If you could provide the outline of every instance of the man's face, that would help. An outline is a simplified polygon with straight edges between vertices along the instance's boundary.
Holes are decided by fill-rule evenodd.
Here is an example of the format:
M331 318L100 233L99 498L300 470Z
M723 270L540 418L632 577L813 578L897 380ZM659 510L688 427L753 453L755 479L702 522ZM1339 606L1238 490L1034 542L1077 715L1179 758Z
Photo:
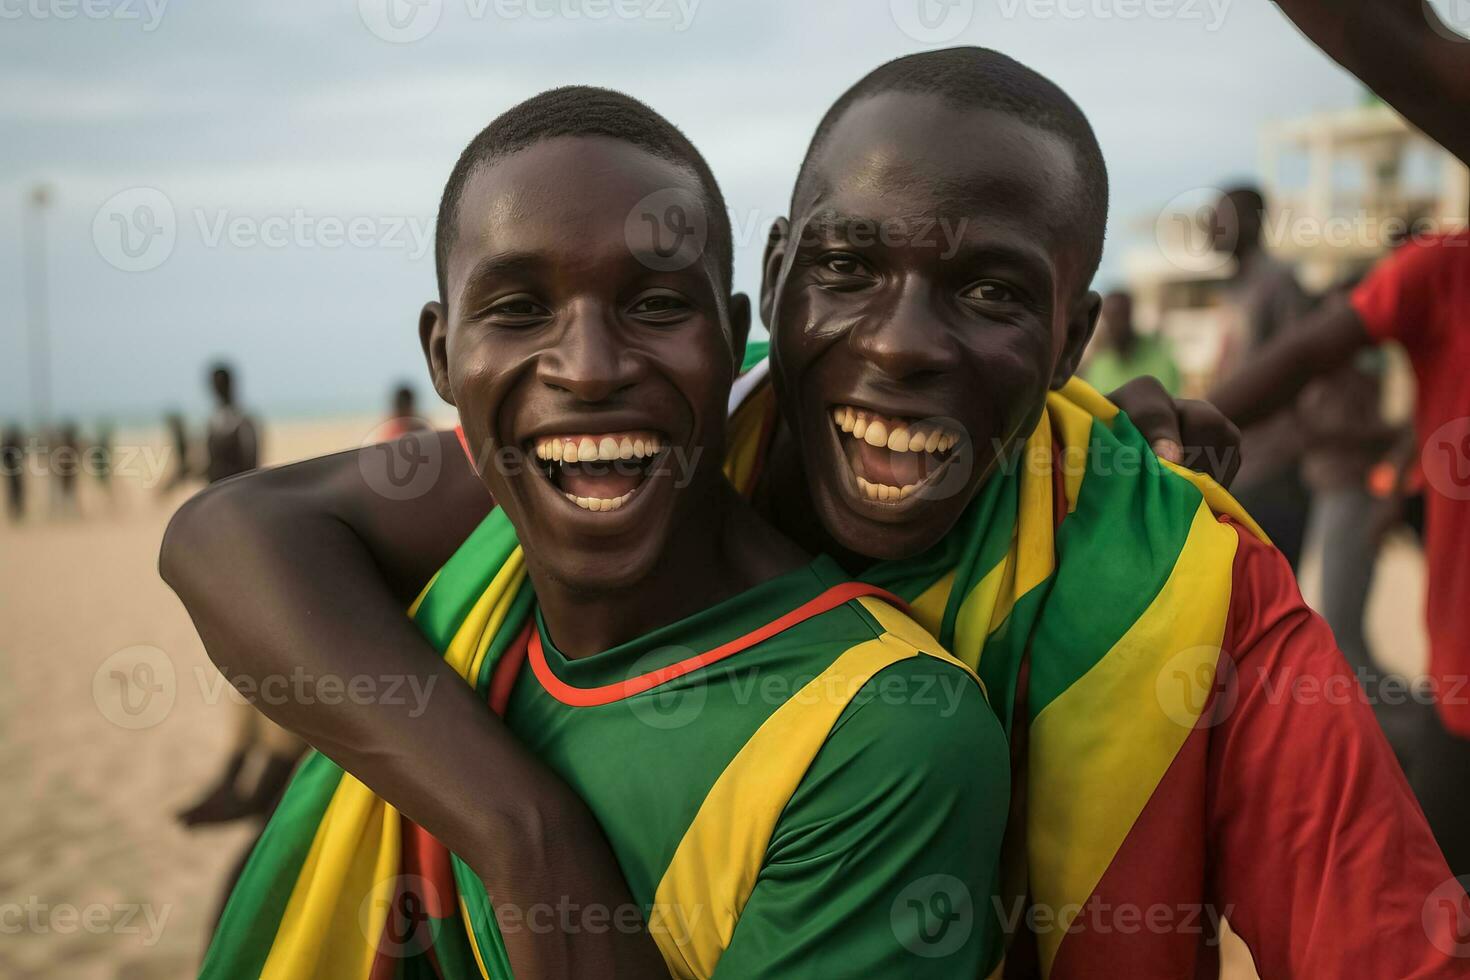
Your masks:
M691 251L673 262L656 222L638 221L637 209L651 193L702 203L701 185L691 172L624 142L600 138L560 138L542 141L475 171L468 180L458 212L458 233L446 262L446 311L438 302L426 306L420 327L437 390L456 406L481 478L511 519L530 559L571 587L599 591L619 588L647 576L673 534L693 518L710 482L720 478L724 416L733 370L728 307L716 263L693 238L680 244Z
M999 462L1034 428L1048 390L1070 378L1097 314L1098 298L1084 291L1085 230L1076 228L1080 184L1072 151L1063 139L1001 112L955 108L928 94L888 93L856 103L832 128L803 188L786 235L768 254L762 309L773 334L775 371L784 413L799 443L814 504L827 531L844 547L876 558L914 555L943 538Z

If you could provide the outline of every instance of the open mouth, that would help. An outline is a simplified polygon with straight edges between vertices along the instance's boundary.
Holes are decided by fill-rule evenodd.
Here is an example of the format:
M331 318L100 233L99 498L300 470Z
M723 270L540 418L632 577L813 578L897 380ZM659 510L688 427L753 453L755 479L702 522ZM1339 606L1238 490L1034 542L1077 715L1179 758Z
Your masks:
M616 511L627 505L640 490L651 473L658 458L667 448L669 441L666 434L649 430L604 433L551 435L535 438L527 448L543 473L566 499L583 510L594 512Z
M869 409L845 405L832 407L831 413L843 454L853 474L859 495L866 500L882 504L896 504L918 493L944 469L962 440L962 434L950 424L932 419L921 420L879 414Z

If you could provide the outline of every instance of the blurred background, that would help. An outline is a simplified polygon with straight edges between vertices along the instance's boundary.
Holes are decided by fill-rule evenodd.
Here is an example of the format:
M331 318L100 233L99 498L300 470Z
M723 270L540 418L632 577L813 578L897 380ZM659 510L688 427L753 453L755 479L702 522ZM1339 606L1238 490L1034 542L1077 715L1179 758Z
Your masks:
M433 221L442 184L464 144L497 113L545 88L574 82L609 86L640 97L682 127L709 160L733 212L737 289L755 292L766 231L784 208L814 125L837 94L881 61L927 47L972 43L997 48L1044 72L1075 97L1093 123L1110 167L1113 193L1108 245L1096 288L1119 292L1088 368L1101 386L1146 367L1185 394L1198 394L1248 345L1230 311L1235 259L1210 251L1206 215L1222 189L1257 186L1267 202L1266 251L1290 267L1307 303L1354 280L1416 221L1427 226L1466 214L1467 174L1317 51L1265 0L464 0L196 1L147 0L0 0L0 425L5 513L0 528L0 782L0 842L0 975L7 977L186 977L197 968L224 877L259 824L249 813L180 820L202 802L235 743L231 696L154 567L161 535L173 508L212 477L379 441L419 419L453 423L428 386L416 336L417 311L434 294ZM1381 669L1411 680L1423 670L1422 571L1415 534L1401 526L1375 537L1377 572L1365 604L1366 644ZM1407 421L1414 393L1400 359L1364 365L1375 415L1389 428ZM1367 489L1389 449L1378 445L1318 481ZM1320 553L1307 533L1298 567L1309 599L1320 602Z

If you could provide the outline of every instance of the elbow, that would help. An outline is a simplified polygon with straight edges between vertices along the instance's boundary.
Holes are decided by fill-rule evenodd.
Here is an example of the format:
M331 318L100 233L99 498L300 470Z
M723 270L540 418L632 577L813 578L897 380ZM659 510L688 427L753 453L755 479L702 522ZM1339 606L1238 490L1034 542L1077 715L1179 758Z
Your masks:
M248 531L252 520L258 520L261 512L249 501L257 494L242 481L231 481L204 489L185 502L170 519L161 542L158 563L159 574L193 613L193 603L206 593L211 574L224 574L228 564L223 555L228 541Z

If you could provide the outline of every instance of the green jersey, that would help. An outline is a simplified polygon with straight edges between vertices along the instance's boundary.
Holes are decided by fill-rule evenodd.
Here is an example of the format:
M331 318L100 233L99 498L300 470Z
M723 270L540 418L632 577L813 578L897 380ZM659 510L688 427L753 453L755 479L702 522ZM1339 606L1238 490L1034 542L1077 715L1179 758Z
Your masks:
M816 602L849 580L834 561L823 558L644 637L591 657L570 660L559 653L538 614L529 653L513 684L504 717L511 728L576 790L595 813L675 975L724 977L981 976L999 955L999 935L990 910L1008 804L1007 743L975 677L902 613L874 597L846 601L747 646L742 640ZM699 659L707 651L734 651L713 663Z

